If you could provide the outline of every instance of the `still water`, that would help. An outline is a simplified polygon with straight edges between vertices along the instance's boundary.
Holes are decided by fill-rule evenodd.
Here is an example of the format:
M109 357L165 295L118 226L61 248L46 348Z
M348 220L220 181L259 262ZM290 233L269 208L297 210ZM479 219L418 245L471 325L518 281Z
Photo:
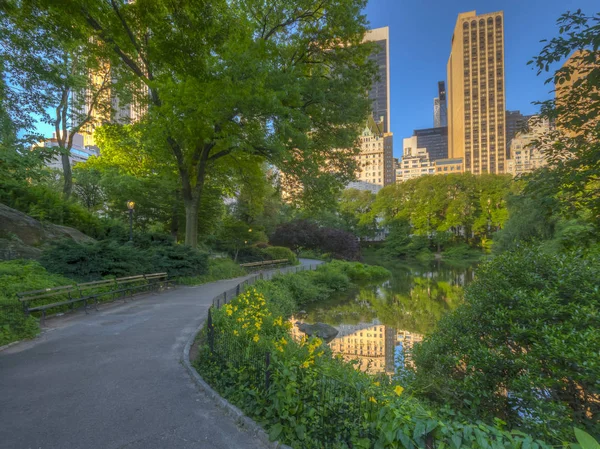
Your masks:
M336 328L340 332L329 344L334 354L340 354L347 360L357 360L357 368L368 372L393 374L399 366L410 362L410 351L414 343L422 340L424 335L433 330L439 319L462 302L463 287L473 280L476 264L455 265L437 261L429 264L413 264L391 263L381 264L391 271L392 277L383 283L360 286L345 294L305 308L306 315L292 318L293 322L326 323ZM299 335L295 327L292 333Z

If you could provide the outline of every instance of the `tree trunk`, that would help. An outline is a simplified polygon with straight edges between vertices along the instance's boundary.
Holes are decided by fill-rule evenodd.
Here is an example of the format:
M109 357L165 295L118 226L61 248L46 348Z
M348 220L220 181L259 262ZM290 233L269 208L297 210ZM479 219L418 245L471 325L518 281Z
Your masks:
M186 213L185 234L185 245L193 248L197 248L198 221L199 201L199 197L195 198L191 197L193 198L185 199L184 201Z
M72 170L68 153L61 153L61 158L63 170L64 183L63 188L63 195L65 199L69 199L71 195L73 182L72 177Z
M172 216L171 221L170 232L173 238L177 241L179 228L179 210L180 200L179 193L180 192L176 191L174 197L174 201L172 209Z

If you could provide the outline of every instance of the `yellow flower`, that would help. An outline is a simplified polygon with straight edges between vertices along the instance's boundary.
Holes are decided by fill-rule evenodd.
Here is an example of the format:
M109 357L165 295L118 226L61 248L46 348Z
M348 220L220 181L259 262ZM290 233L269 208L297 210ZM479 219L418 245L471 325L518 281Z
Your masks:
M281 316L279 317L274 321L274 325L279 326L283 326L283 321Z
M279 339L280 344L283 345L287 345L288 342L287 341L285 338L286 337L282 337L280 341Z
M253 337L253 341L256 342L258 342L260 339L259 335L257 334Z
M370 402L377 403L377 401L372 395L369 399Z
M403 393L404 389L402 386L398 385L394 388L394 392L399 396Z
M257 329L258 330L262 329L261 328L261 322L257 322L256 321L255 326Z
M226 314L229 316L230 316L234 313L233 312L231 308L227 308L226 310Z
M234 330L233 333L233 335L238 336L236 335L240 335L239 334L237 330Z
M310 365L309 361L306 361L299 367L304 368L308 368Z
M315 355L317 355L317 357L319 357L323 356L324 352L322 351L321 351Z
M374 382L374 385L378 387L380 386L380 382Z

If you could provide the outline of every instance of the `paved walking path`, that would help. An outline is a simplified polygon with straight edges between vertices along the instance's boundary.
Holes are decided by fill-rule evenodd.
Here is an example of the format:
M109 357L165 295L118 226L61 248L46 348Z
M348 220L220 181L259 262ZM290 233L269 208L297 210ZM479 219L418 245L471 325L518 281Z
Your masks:
M103 307L99 312L79 313L70 316L47 320L48 327L39 338L10 347L0 353L0 449L146 449L231 448L256 449L264 447L255 437L238 427L230 417L194 385L181 362L182 352L187 341L205 318L213 297L234 286L244 278L190 287L182 287L163 293L139 297L124 304ZM303 260L303 264L319 262Z

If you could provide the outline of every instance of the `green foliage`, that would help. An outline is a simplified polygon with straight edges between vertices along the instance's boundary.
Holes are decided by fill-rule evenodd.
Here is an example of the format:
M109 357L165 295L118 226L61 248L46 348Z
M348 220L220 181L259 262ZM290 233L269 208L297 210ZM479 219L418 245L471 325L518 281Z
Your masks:
M287 331L291 326L275 313L273 307L276 303L258 289L251 289L220 309L212 309L214 333L204 333L196 366L201 374L217 391L265 426L272 440L278 440L295 448L348 447L365 448L402 448L415 449L432 444L437 447L488 449L492 447L549 449L550 446L523 433L504 430L504 423L499 419L492 426L482 422L466 423L447 414L435 414L414 398L403 393L401 386L384 378L377 382L370 376L354 369L353 365L332 357L327 347L317 338L294 341ZM269 388L265 386L264 359L269 352Z
M56 274L48 272L41 264L35 261L25 260L14 260L8 261L0 262L0 299L4 299L17 300L16 294L19 292L38 290L48 288L73 284L73 280L69 278Z
M421 252L423 240L412 247L408 246L416 236L428 239L427 246L435 247L439 250L446 244L462 241L474 246L480 246L495 231L502 228L508 217L505 198L512 186L512 178L507 175L486 175L476 176L467 173L442 176L424 176L401 183L386 187L379 192L372 207L372 213L383 218L385 223L391 227L389 255L415 257ZM438 233L444 237L437 238Z
M457 245L449 247L442 252L442 258L445 260L479 260L482 256L481 252L465 244L457 244Z
M263 249L262 248L262 252L269 256L271 259L276 260L288 259L289 263L294 264L294 265L298 263L298 259L294 253L288 248L275 246L271 246Z
M5 190L0 189L0 202L29 215L41 221L72 227L94 238L102 238L106 233L109 227L115 224L113 221L99 218L84 207L73 200L64 200L61 194L42 185L13 185Z
M234 278L243 276L247 274L246 270L240 267L238 263L234 262L231 258L220 257L218 258L210 258L208 261L208 273L203 275L188 277L183 276L178 279L178 283L186 285L197 285L220 280Z
M94 280L103 278L107 276L120 277L140 274L160 272L167 272L170 277L191 276L204 274L208 271L207 255L191 248L172 244L152 246L144 250L129 244L122 245L113 240L106 240L90 243L77 243L73 241L65 240L57 243L44 252L40 261L49 271L61 274L77 280Z
M25 291L39 290L58 286L74 284L74 281L65 277L47 272L38 262L21 260L0 262L0 346L18 340L26 338L32 338L40 332L37 320L33 316L28 317L24 315L22 304L18 302L16 294Z
M566 439L572 423L585 427L596 435L599 431L598 380L600 372L597 354L600 349L600 297L598 293L600 266L597 258L575 254L547 255L533 247L502 254L478 269L478 277L466 290L465 303L439 321L436 331L415 347L413 357L416 367L416 388L438 403L449 405L470 416L489 420L499 416L512 427L522 428L552 440Z

